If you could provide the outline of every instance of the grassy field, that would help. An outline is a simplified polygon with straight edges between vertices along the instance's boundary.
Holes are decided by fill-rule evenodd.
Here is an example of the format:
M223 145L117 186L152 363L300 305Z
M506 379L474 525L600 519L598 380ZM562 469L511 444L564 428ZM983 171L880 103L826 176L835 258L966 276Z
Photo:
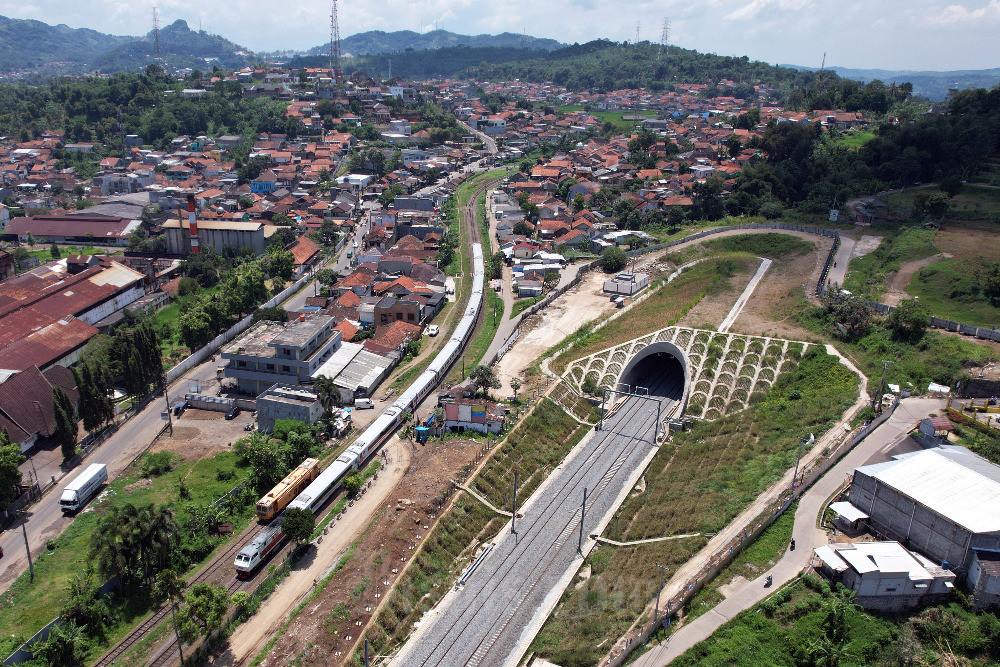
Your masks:
M834 597L843 598L830 588L829 583L812 574L783 588L756 606L743 612L721 627L708 639L696 645L670 664L682 667L712 667L736 664L769 665L976 665L997 664L1000 659L1000 620L995 613L974 614L959 601L897 615L868 613L851 603L846 605L842 624L838 622L831 603Z
M601 123L610 122L618 127L619 131L626 133L633 131L637 126L641 127L641 122L622 120L622 116L643 116L646 118L654 119L658 117L657 113L652 111L632 110L604 111L591 110L588 113L600 119ZM557 108L564 113L583 111L584 109L583 105L568 105Z
M3 596L4 604L0 608L0 625L6 629L0 643L0 653L7 655L26 639L57 616L70 597L69 588L76 576L85 574L92 565L89 558L89 542L100 515L110 507L130 502L138 506L169 504L182 527L189 521L192 511L206 506L229 491L246 477L247 471L237 465L235 453L222 452L209 459L179 462L170 472L143 483L138 466L127 471L110 484L102 500L92 502L59 537L48 542L48 548L40 554L34 554L35 581L31 584L27 572L20 577ZM134 622L149 610L149 601L142 592L131 591L126 595L112 595L107 598L114 617L106 645L88 644L87 657L95 659L128 632ZM233 532L238 532L248 524L253 514L251 505L226 519L234 523ZM185 500L178 500L180 479L191 496ZM210 540L209 547L221 544L224 538L205 538ZM224 480L231 472L234 477Z
M755 234L737 235L705 240L703 246L718 253L733 252L741 252L774 259L790 256L798 256L807 254L815 249L815 244L799 237L780 233L761 233Z
M497 508L504 508L512 498L514 471L518 471L518 497L526 500L574 446L592 429L588 426L580 424L549 398L543 398L540 404L509 436L498 451L494 453L471 485Z
M888 382L923 391L931 381L951 386L964 374L967 362L977 365L1000 358L996 350L962 337L929 331L915 344L896 340L883 326L884 320L878 317L871 332L859 340L845 341L832 338L833 318L821 307L811 307L803 298L797 321L801 325L834 344L859 367L862 372L870 378L880 378L883 359L894 360L885 378ZM869 392L877 392L877 383L870 383Z
M578 587L570 586L563 595L555 611L531 644L531 650L547 660L564 667L597 664L609 645L608 638L621 636L643 611L647 603L655 597L659 579L657 564L668 566L667 576L704 546L708 539L699 537L626 547L600 545L591 552L583 565L591 567L591 576Z
M992 327L1000 324L1000 309L992 305L983 294L979 277L980 265L957 259L945 259L923 268L914 276L907 289L908 293L920 298L929 312L936 316L978 326Z
M876 300L882 296L886 288L886 277L888 273L899 270L902 262L916 260L931 256L938 252L934 244L936 229L890 227L876 226L873 231L886 234L882 242L876 250L866 255L851 260L847 276L842 287L857 295Z
M677 321L706 294L726 288L728 284L723 274L750 268L757 261L750 257L711 259L691 267L671 282L659 289L625 317L621 317L596 331L585 327L555 348L571 346L549 365L557 373L562 373L570 362L647 333L661 329Z
M585 587L569 590L535 642L540 656L562 665L593 663L603 641L616 639L639 615L656 589L649 587L657 572L655 563L677 565L705 543L704 533L720 530L794 464L800 436L818 435L833 425L857 394L858 378L820 348L812 348L796 366L779 376L772 390L758 399L748 410L710 422L701 422L674 437L659 450L645 473L646 487L642 493L633 493L624 503L604 533L604 537L626 541L694 533L702 535L647 546L669 550L663 554L645 548L609 550L607 567L596 568ZM746 552L746 566L767 561L780 536L780 526L758 551Z
M838 137L835 143L839 146L850 149L857 149L864 145L876 137L875 132L863 131L855 131L853 132L847 132Z

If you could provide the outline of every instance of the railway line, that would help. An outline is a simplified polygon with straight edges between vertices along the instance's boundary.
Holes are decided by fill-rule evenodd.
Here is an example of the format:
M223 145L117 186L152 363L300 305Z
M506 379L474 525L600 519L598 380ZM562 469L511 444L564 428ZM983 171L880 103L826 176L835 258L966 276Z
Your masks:
M115 664L124 654L144 638L170 614L170 606L164 604L95 663L93 667L108 667ZM225 579L226 564L230 565L244 542L254 531L253 525L241 533L240 538L232 540L230 544L187 582L189 587L202 582L213 583ZM238 580L233 573L226 590L231 594L249 586L254 579ZM172 652L166 652L171 656L176 653L176 639L171 632L170 648Z
M462 210L470 241L469 246L473 259L472 289L463 314L451 337L429 366L399 398L363 432L359 438L290 503L289 507L305 508L317 513L326 506L344 477L367 461L395 429L404 413L415 409L443 379L448 371L460 357L472 336L482 322L485 264L476 214L476 202L495 181L489 179L475 189L470 201ZM257 531L251 527L219 553L189 582L189 586L204 581L226 581L229 594L251 587L262 568L246 579L236 578L234 567L235 557ZM115 664L117 660L146 636L169 615L170 605L163 605L96 663L96 667L105 667ZM172 634L157 648L151 660L150 665L166 665L174 663L177 654L176 637ZM275 558L285 551L286 546Z
M524 516L516 521L516 532L503 536L467 584L443 602L434 619L405 646L393 664L404 665L494 665L519 659L513 652L547 596L576 558L578 549L571 543L579 538L583 489L588 488L584 533L593 528L614 504L625 481L653 444L656 405L639 397L627 398L605 428L568 459L522 509ZM650 388L650 394L674 395L682 389L682 379L660 380Z

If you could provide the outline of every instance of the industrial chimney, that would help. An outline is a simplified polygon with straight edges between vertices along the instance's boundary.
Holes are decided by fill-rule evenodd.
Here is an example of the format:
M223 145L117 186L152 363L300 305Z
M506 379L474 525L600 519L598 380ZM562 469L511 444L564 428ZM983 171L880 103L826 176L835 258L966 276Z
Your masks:
M199 239L197 227L195 201L194 194L187 194L187 205L189 224L190 244L192 253L198 253L200 249Z

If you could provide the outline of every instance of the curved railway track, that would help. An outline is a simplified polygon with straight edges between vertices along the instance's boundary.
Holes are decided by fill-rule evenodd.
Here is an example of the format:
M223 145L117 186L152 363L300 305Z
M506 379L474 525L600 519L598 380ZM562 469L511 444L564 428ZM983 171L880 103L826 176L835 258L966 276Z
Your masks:
M458 616L447 623L440 616L436 621L448 627L435 638L425 635L417 638L417 644L400 655L406 665L458 665L499 664L502 660L494 649L498 639L511 622L516 611L535 592L542 580L542 576L533 576L521 587L515 582L526 572L540 573L559 565L555 561L566 553L563 547L578 534L581 518L579 501L581 487L596 477L600 480L587 496L588 508L605 498L610 482L638 447L651 444L647 438L657 418L645 408L645 400L628 399L615 416L609 433L587 459L577 465L559 490L533 504L520 521L514 547L499 560L490 564L490 571L499 574L486 581L487 573L480 571L473 578L480 577L477 587L465 594L464 590L450 603L459 605L463 596L471 599ZM492 602L490 592L503 589L507 585L518 591L508 598L499 609L486 607ZM528 544L542 535L552 535L543 550L515 546L524 541ZM650 387L650 393L669 393L676 387L661 380L658 387ZM629 437L629 442L620 450L620 438L611 436ZM420 647L421 639L434 643ZM620 491L611 488L612 497ZM482 586L489 588L479 594Z
M123 655L146 637L150 632L170 615L170 605L162 605L151 615L95 663L93 667L108 667L115 664ZM233 540L194 576L187 583L187 588L202 582L213 582L225 578L219 574L227 567L231 568L236 554L243 545L255 532L252 524L238 539ZM151 664L169 664L176 653L176 638L171 630L168 650L162 645L155 651L158 659L169 655L167 662L157 662L156 658ZM240 580L234 576L226 585L230 595L249 586L255 578Z
M233 541L224 551L217 555L196 575L188 583L188 587L201 582L227 580L226 588L231 594L249 587L257 576L242 580L232 576L228 580L221 572L232 569L235 556L254 534L256 530L251 526L241 538ZM123 655L146 637L149 633L169 616L170 606L164 604L95 663L95 667L108 667L115 664ZM469 241L465 252L471 252L473 245L482 242L477 217L477 201L500 179L486 179L473 192L469 202L461 209L468 232ZM171 632L168 638L155 650L149 665L160 666L172 664L177 658L176 636ZM463 349L484 321L484 309L480 307L473 329L463 344ZM455 366L462 354L458 354L450 363L446 372Z

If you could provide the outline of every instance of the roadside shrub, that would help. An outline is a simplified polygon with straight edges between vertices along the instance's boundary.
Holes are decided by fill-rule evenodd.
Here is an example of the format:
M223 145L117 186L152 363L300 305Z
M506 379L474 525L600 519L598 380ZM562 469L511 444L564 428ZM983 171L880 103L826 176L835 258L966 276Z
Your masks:
M175 453L168 451L161 451L153 453L147 453L143 458L140 471L143 477L152 478L162 475L170 471L178 458Z

